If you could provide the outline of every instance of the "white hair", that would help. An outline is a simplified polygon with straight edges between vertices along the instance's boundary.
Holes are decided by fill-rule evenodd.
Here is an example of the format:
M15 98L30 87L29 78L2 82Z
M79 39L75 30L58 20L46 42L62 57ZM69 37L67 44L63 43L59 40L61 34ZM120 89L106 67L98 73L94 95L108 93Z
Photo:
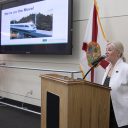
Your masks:
M124 47L122 43L118 41L116 42L109 42L108 45L110 44L119 52L120 56L123 60L123 61L127 61L126 60L124 56Z

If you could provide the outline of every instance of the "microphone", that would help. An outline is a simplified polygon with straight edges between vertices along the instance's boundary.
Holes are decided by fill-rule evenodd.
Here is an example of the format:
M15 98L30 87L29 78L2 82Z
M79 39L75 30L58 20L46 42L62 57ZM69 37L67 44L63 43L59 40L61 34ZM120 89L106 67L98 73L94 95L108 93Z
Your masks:
M88 71L83 78L84 80L85 78L92 69L97 66L98 63L102 60L106 58L106 56L104 55L102 56L101 56L96 59L91 63L92 65L92 66Z
M95 66L102 60L106 58L106 56L104 55L102 56L101 56L94 60L91 64L94 66L95 64Z

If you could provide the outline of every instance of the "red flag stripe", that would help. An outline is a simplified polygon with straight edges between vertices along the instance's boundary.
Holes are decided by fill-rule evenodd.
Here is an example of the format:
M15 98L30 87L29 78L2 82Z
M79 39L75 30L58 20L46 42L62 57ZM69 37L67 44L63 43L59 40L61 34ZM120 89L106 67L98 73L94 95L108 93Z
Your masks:
M92 68L91 73L91 82L94 82L94 68Z
M105 60L102 60L100 63L101 67L102 66L105 70L106 68L109 64L109 62Z
M92 30L92 40L93 42L97 42L97 38L98 30L97 17L97 10L95 4L94 6L93 13L93 17Z
M83 42L82 50L87 51L87 48L88 46L86 42Z
M92 40L93 42L97 42L98 29L97 18L97 10L95 4L94 3L93 16L92 31ZM92 69L91 72L91 82L94 82L94 69Z

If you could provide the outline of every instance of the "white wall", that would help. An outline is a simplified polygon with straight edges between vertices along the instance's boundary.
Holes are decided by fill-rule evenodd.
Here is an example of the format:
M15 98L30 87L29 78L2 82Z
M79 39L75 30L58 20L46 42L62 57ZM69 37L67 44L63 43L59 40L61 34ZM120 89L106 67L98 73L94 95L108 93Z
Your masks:
M80 53L82 44L84 36L90 10L92 3L93 0L73 0L73 54L71 55L57 55L59 56L53 55L0 55L0 62L4 62L9 66L17 66L21 67L38 68L48 69L65 70L74 70L79 71ZM39 76L42 74L48 73L49 72L36 71L11 68L0 68L0 95L7 97L12 99L21 101L40 106L41 104L41 80ZM127 35L128 31L127 27L128 21L128 10L127 6L128 4L128 0L97 0L97 1L99 5L101 20L102 24L108 40L118 40L123 42L125 46L125 53L126 59L128 56L127 50L128 46L128 37ZM32 96L28 93L31 89L33 91ZM81 74L78 74L78 77L81 77ZM66 75L70 75L68 74L63 74Z

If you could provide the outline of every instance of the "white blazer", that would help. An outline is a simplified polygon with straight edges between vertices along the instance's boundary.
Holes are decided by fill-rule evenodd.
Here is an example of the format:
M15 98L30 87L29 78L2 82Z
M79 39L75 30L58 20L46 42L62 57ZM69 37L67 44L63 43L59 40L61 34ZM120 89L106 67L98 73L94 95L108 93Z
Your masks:
M113 70L113 73L112 73L109 85L109 88L110 86L112 90L111 91L111 97L114 111L117 123L119 127L123 126L128 125L128 64L122 61L124 60L120 59L119 59L116 64ZM102 83L103 84L108 73L111 67L111 65L110 63L106 69L106 71L103 78Z

